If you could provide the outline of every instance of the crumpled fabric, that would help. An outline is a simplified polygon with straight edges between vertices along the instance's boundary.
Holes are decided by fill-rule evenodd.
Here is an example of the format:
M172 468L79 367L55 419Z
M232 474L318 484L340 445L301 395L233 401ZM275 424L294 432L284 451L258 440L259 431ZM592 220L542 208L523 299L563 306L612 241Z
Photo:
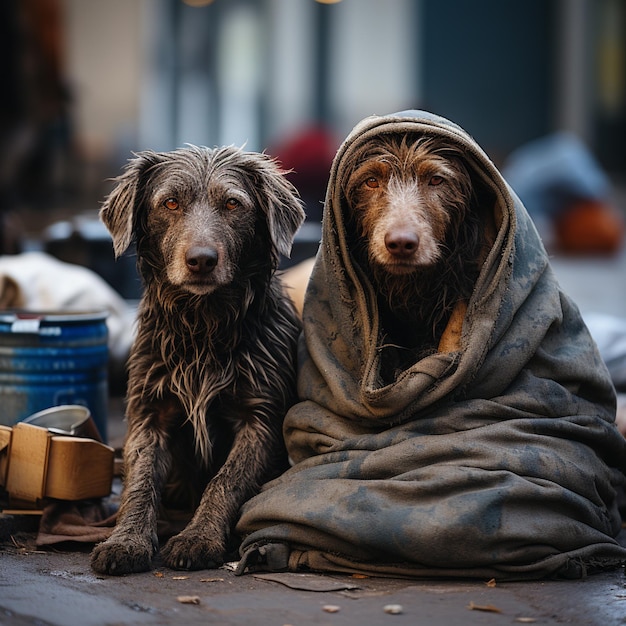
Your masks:
M283 432L293 466L243 506L237 531L243 538L239 572L266 570L356 572L419 577L493 577L500 579L574 578L625 563L626 550L616 539L622 525L617 503L624 484L626 443L615 427L615 392L606 368L575 304L561 291L536 230L524 206L477 143L460 127L438 116L417 110L367 118L358 124L340 147L332 166L325 203L322 239L305 298L298 383L300 400L287 414ZM492 201L478 209L486 232L492 228L491 244L465 313L456 329L457 346L419 359L390 384L381 384L377 305L372 286L353 261L346 235L346 205L340 189L349 155L364 142L384 132L423 133L444 137L463 148L473 179L488 187Z
M119 493L115 493L106 498L76 501L47 500L43 504L42 514L36 538L36 545L40 547L61 546L65 544L75 548L77 544L89 544L98 543L109 538L116 524L119 505ZM160 507L157 523L157 535L163 542L179 532L188 524L192 515L192 511L170 510Z

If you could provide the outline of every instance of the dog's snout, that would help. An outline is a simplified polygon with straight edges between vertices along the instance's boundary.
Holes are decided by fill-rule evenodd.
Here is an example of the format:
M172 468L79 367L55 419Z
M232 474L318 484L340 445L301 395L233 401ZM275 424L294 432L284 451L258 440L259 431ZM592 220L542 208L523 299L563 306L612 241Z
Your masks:
M413 256L416 252L419 246L419 236L414 232L400 229L387 232L384 239L385 245L390 254L397 257L405 258Z
M197 246L189 249L186 255L186 263L189 270L194 273L205 274L211 273L217 264L218 260L218 253L213 247L201 247Z

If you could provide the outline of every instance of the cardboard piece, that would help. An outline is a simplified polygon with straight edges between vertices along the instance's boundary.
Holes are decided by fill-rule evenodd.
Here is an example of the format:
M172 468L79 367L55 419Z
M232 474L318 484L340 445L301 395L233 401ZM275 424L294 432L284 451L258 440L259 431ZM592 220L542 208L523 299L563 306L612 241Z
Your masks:
M0 427L0 483L9 494L11 505L23 508L36 508L40 500L47 498L66 500L79 500L104 497L110 494L114 470L114 449L92 439L54 435L46 429L28 424L18 423L12 428Z

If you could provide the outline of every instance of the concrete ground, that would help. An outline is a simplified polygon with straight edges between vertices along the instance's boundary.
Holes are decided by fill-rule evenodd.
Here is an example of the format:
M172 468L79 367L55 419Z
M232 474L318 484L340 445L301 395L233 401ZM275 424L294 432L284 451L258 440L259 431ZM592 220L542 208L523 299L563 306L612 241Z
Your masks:
M88 554L80 552L41 552L21 548L17 538L15 545L6 547L0 553L0 624L13 626L46 625L70 626L202 624L282 626L329 625L410 625L454 626L525 624L555 625L560 624L611 626L626 623L626 583L623 570L593 576L579 581L502 583L490 586L487 581L418 581L287 574L280 583L251 575L239 577L224 569L186 573L176 572L158 567L152 572L118 578L97 576L89 569ZM388 612L395 605L399 613Z
M271 578L253 575L237 577L228 569L183 573L162 568L157 560L152 572L118 578L95 575L89 567L88 550L37 550L33 542L37 519L0 517L0 625L75 626L197 624L301 626L312 624L340 626L358 624L451 626L455 625L560 624L611 626L626 623L626 580L623 568L576 581L551 581L489 584L487 580L459 581L425 581L286 574ZM579 304L583 313L596 312L626 317L626 253L611 259L555 259L553 264L564 287ZM119 446L125 430L116 407L109 425L110 444ZM396 604L398 613L390 612Z

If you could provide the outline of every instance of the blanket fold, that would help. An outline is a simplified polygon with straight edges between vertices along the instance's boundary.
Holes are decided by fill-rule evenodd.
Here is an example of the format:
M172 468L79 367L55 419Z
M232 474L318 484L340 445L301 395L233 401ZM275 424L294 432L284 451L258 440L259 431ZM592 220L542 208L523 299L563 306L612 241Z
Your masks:
M615 427L615 394L607 370L575 304L561 291L541 242L525 208L475 141L454 123L425 112L409 111L389 116L368 118L359 123L340 147L332 167L326 197L322 240L305 298L298 384L300 401L289 411L283 429L293 467L244 506L237 530L243 537L241 570L272 569L364 572L408 576L457 576L519 579L552 576L576 577L626 562L626 550L616 539L622 524L616 501L625 481L626 443ZM351 152L379 133L390 132L427 134L446 138L462 148L474 179L490 190L479 210L489 247L470 301L453 316L438 352L416 361L390 384L381 382L377 303L373 287L353 260L346 229L346 208L341 186Z

